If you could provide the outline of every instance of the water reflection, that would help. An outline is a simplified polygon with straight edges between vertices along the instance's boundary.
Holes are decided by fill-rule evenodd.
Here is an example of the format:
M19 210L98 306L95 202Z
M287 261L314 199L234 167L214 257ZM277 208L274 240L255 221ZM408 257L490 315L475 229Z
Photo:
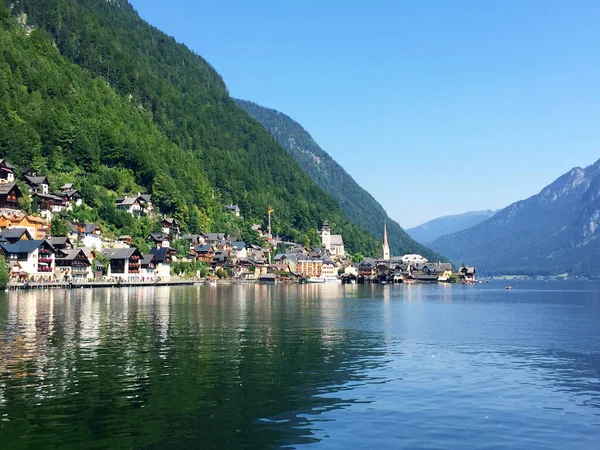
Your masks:
M381 355L382 335L342 330L336 327L344 313L344 301L339 296L339 288L315 290L305 285L295 290L258 286L178 289L157 288L27 292L12 293L1 303L0 340L2 346L0 364L0 441L15 444L25 436L28 445L60 446L91 441L110 446L163 446L176 443L191 447L233 447L242 446L260 448L274 443L309 442L311 434L301 414L343 407L349 400L317 396L357 380L368 379L373 359ZM33 426L39 432L29 433Z
M3 447L81 447L92 442L100 447L257 448L306 444L342 448L357 446L357 435L366 447L480 448L482 436L492 448L590 447L600 422L600 329L600 300L596 291L534 290L508 293L500 287L331 285L278 286L234 285L209 287L18 292L0 296L0 442Z

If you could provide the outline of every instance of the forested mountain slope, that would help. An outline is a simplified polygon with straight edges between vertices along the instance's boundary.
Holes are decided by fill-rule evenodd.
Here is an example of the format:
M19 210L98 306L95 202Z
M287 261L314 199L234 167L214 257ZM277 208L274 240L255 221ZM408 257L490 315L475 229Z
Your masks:
M383 236L383 222L387 220L387 228L391 251L393 255L402 255L406 253L419 253L431 260L439 260L446 261L443 257L415 241L402 229L398 223L389 218L383 207L346 172L334 159L321 148L301 125L286 115L276 110L264 107L245 100L235 100L239 105L267 128L285 149L289 152L302 168L317 184L331 195L339 204L351 221L367 230L374 236L381 240Z
M473 211L461 214L444 216L432 220L415 227L405 230L411 237L417 241L427 245L434 241L438 238L447 234L452 234L472 227L480 223L494 215L497 211L487 210L481 211Z
M329 220L335 232L344 234L348 250L372 254L378 251L379 243L364 231L348 221L334 199L317 186L262 126L239 108L229 96L222 79L206 61L141 19L127 1L61 0L24 0L17 2L5 2L7 9L1 10L3 44L0 48L0 155L21 166L34 160L48 172L58 171L97 174L109 168L127 169L137 185L154 195L162 212L175 215L190 231L212 228L219 223L224 203L237 203L247 222L263 221L269 204L275 208L273 232L303 243L318 243L317 228L324 220ZM102 183L107 177L97 177Z
M584 169L575 168L559 178L536 195L508 206L489 219L472 228L454 234L441 237L432 244L434 248L447 255L455 262L465 262L476 265L480 271L489 274L514 274L547 275L569 273L573 275L600 276L600 265L598 261L600 248L600 160Z

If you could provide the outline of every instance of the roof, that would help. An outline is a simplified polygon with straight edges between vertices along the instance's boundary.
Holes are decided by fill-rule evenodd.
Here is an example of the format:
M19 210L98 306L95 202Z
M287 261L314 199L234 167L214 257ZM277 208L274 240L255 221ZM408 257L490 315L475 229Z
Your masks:
M10 163L4 159L0 159L0 165L2 165L7 168L11 169L15 169L15 166Z
M47 185L48 181L48 180L46 176L27 176L27 175L23 178L31 185L38 185L46 183Z
M161 242L169 239L169 235L161 232L154 232L156 233L151 233L151 234L148 238L148 240L153 240L159 242Z
M254 231L257 231L263 228L262 227L260 224L255 224L250 228Z
M67 225L73 233L78 233L91 234L95 232L96 228L100 228L97 224L91 223L87 224L81 223L76 223L68 222L67 220Z
M139 197L142 201L148 202L147 203L151 202L152 198L152 195L150 194L143 194L139 195Z
M242 250L246 248L246 246L245 242L241 241L236 241L231 243L232 247L232 248L238 250Z
M177 221L173 218L172 218L167 217L163 218L162 222L165 222L171 225L179 225Z
M212 250L212 246L209 244L205 244L203 245L199 245L195 247L194 246L194 251L196 251L198 253L206 253Z
M64 200L63 198L53 194L47 194L39 193L39 192L33 195L36 196L42 199L50 200L58 202L64 202Z
M9 240L12 239L19 239L25 234L27 234L29 240L31 240L31 236L29 232L26 228L12 228L10 229L5 229L1 231L0 230L0 235Z
M50 245L54 247L57 246L61 246L65 245L70 242L68 238L69 237L51 237L46 239Z
M187 235L183 235L182 238L184 240L193 241L197 241L200 239L201 235L193 234L185 234Z
M29 166L25 166L21 171L22 174L24 174L32 170L35 172L35 171L31 165L27 165Z
M76 196L81 197L81 195L78 190L74 189L67 189L69 190L64 190L60 193L57 193L58 196L58 194L63 195L67 197L72 197Z
M102 250L102 254L110 259L127 259L131 258L137 250L136 248L113 248L111 249L106 249Z
M16 189L20 191L14 182L12 183L1 183L0 186L0 195L5 195L9 193L12 189L16 187Z
M240 209L238 205L227 205L226 208L228 210L239 211L239 209Z
M79 254L83 255L87 260L89 258L81 248L75 248L77 249L61 250L61 252L66 256L62 257L57 257L56 259L66 261L70 260L74 260Z
M40 247L40 246L46 242L43 240L23 240L17 242L13 244L0 244L0 246L4 249L6 253L29 253Z
M61 187L61 190L65 191L66 190L70 190L74 189L73 186L73 184L69 183L66 184Z
M132 205L138 201L138 197L137 196L135 197L122 197L118 199L117 198L116 204L119 205L123 205L127 206L128 205Z
M225 233L207 233L206 236L209 241L216 241L220 240L225 239Z
M166 258L170 253L171 248L164 247L162 248L153 248L150 250L150 254L152 254L155 258L157 263L163 263Z
M141 266L146 266L146 267L151 263L155 261L155 255L152 253L148 253L150 254L143 255L143 256L140 261Z

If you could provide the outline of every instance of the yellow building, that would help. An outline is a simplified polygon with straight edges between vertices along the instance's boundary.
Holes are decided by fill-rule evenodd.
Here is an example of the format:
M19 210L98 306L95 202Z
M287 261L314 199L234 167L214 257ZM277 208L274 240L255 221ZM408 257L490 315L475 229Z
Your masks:
M298 256L296 267L298 273L300 273L302 277L320 277L322 272L323 260L319 258L307 256Z
M22 214L12 215L2 214L0 217L0 229L25 228L35 240L41 240L45 239L49 228L48 222L45 219L31 215L26 215Z

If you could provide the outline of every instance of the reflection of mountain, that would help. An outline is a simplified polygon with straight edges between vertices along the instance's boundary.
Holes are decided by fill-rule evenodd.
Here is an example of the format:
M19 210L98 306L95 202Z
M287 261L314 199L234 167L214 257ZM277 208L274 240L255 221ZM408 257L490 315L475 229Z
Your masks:
M343 313L344 302L323 302L321 296L327 292L303 287L232 286L209 290L203 287L173 290L158 288L154 289L27 293L11 294L7 303L0 303L0 360L9 362L0 373L0 416L7 413L11 429L0 428L0 440L8 445L60 446L66 443L102 443L108 447L160 447L178 445L189 447L265 448L276 443L311 442L311 436L302 415L341 407L336 392L347 383L364 379L364 360L380 353L381 334L341 330L333 325ZM42 435L28 432L34 426L46 431ZM23 352L23 341L36 345ZM316 396L327 391L327 397Z

